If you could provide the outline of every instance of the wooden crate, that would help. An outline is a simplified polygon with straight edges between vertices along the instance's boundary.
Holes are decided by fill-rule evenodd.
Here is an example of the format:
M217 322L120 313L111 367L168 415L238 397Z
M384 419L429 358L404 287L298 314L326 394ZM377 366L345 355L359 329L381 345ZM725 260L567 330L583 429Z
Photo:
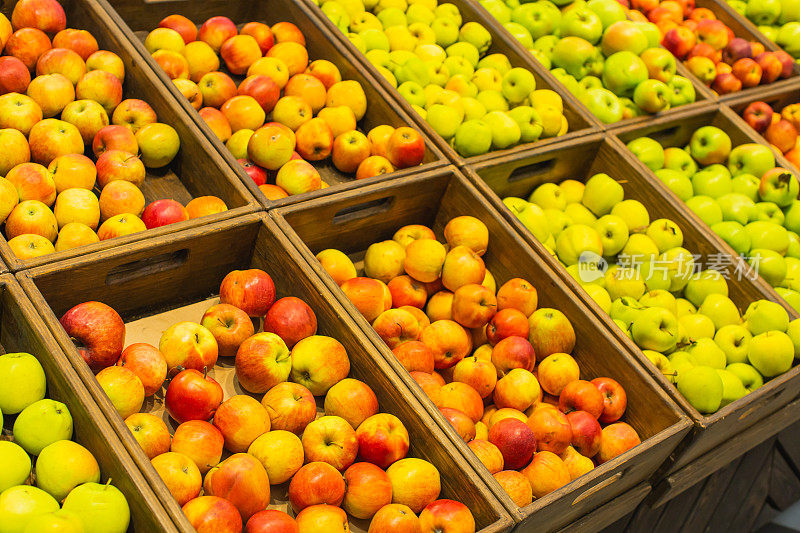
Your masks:
M408 115L412 117L429 138L433 140L446 156L459 166L497 157L506 156L510 157L532 146L548 147L598 131L603 128L600 122L568 91L545 69L526 52L520 53L515 39L506 31L498 32L489 24L479 9L478 3L470 0L454 0L447 2L459 7L464 23L472 21L483 24L492 36L492 43L487 54L501 53L507 56L512 66L524 68L532 72L536 80L536 89L551 89L559 93L563 100L565 116L569 123L569 132L563 136L546 139L502 150L491 151L485 154L464 159L416 113L408 102L399 93L355 47L315 4L312 0L293 0L305 5L312 16L316 17L319 24L325 27L339 39L341 47L346 48L360 63L358 68L369 73L393 99L397 107L405 110Z
M464 456L482 476L520 524L522 530L532 527L542 531L555 531L646 480L666 459L686 433L689 421L633 359L628 350L594 320L589 319L589 309L575 298L564 283L498 214L490 203L453 167L402 181L388 182L382 186L361 189L358 195L337 194L310 202L272 210L271 215L308 262L322 277L326 284L457 446ZM477 217L488 226L490 237L489 249L483 258L499 285L516 276L532 281L538 291L540 307L555 307L569 317L576 332L577 344L573 353L579 362L585 380L604 375L619 380L631 399L625 419L640 433L643 443L567 485L523 508L516 506L410 376L373 329L316 261L314 253L334 246L358 261L369 245L391 237L404 224L426 224L441 236L444 225L453 217L467 214Z
M115 21L93 0L60 0L67 14L68 27L88 30L97 40L100 48L113 52L121 58L125 67L125 80L123 86L123 99L132 98L142 99L149 103L157 114L158 120L174 127L181 139L181 149L170 165L161 169L148 169L146 179L141 188L147 202L169 197L185 204L194 197L208 195L219 196L229 206L229 211L181 222L56 253L25 261L18 259L8 246L5 236L0 235L0 255L13 272L19 270L129 244L153 236L161 236L183 229L197 227L258 210L255 199L201 133L186 113L177 106L167 90L157 79L155 73L141 58L127 38L119 29ZM17 1L7 0L0 8L0 12L10 16Z
M158 344L163 322L153 322L154 315L177 309L178 317L171 313L168 324L184 319L199 320L225 275L234 269L262 268L273 276L279 297L293 295L303 299L314 309L318 320L318 334L333 336L344 345L350 358L352 376L369 384L377 394L382 409L399 417L410 433L410 455L427 459L437 467L442 476L442 496L461 501L471 509L482 533L498 533L509 528L513 521L476 473L445 437L387 363L378 354L325 287L266 215L254 214L132 245L124 250L118 249L19 273L19 278L43 318L150 484L181 531L193 531L145 455L112 406L58 321L58 317L74 305L87 300L100 300L115 308L127 323L129 339ZM213 372L228 396L244 393L234 378L233 362L221 358ZM273 505L285 509L287 485L273 487ZM167 422L174 425L158 402L146 404L146 409L162 415ZM352 522L352 531L366 532L365 524ZM179 308L193 303L192 309Z
M280 21L287 21L296 24L305 36L310 59L328 59L340 69L343 79L357 80L364 89L368 103L367 112L357 126L365 133L377 125L387 124L395 127L406 126L417 127L407 109L395 105L392 99L375 79L373 73L364 71L348 49L342 46L329 28L321 25L304 4L292 1L280 2L273 0L211 0L200 3L175 0L152 2L145 0L115 0L110 4L104 0L96 0L103 6L143 59L157 74L160 83L179 104L192 119L229 167L246 185L252 194L266 207L289 204L341 190L348 190L366 183L374 183L389 178L401 177L448 164L447 158L423 131L426 152L422 165L365 180L356 180L354 176L337 171L330 159L314 164L321 176L331 187L274 201L268 200L222 142L214 133L150 55L143 45L144 38L165 17L171 14L182 14L199 25L212 16L228 16L239 26L251 21L258 21L273 24ZM232 75L237 84L245 77ZM225 64L221 60L220 69L226 73Z
M86 447L97 460L100 466L103 481L108 480L124 494L131 511L130 532L172 532L177 530L165 510L149 486L74 370L35 309L11 274L0 275L0 352L26 352L36 356L45 371L47 383L47 397L65 403L73 419L74 431L73 440ZM10 431L13 424L12 416L6 415L5 426Z
M596 136L581 144L556 154L533 152L526 157L500 164L475 167L473 178L509 222L553 267L564 281L631 352L656 380L689 415L694 424L694 431L675 452L668 470L674 472L707 452L722 453L729 449L743 453L747 450L734 448L729 439L786 405L796 397L800 378L800 367L795 367L752 393L710 415L703 415L693 407L644 355L633 342L588 295L557 260L549 254L533 236L501 202L500 198L508 196L526 196L542 183L574 179L584 181L595 173L604 172L617 179L624 180L625 198L638 200L647 208L652 219L665 218L673 220L683 231L685 249L701 256L700 262L706 264L730 259L730 273L735 272L736 265L748 272L752 272L736 254L720 245L721 240L699 221L681 201L664 191L666 187L656 178L651 179L639 169L635 159L616 138ZM784 303L760 277L753 281L732 276L729 282L730 296L742 313L752 301L764 298ZM797 313L787 306L790 316L797 317Z
M650 493L652 489L649 483L645 482L630 490L606 504L592 511L588 514L564 528L558 531L558 533L587 533L600 531L627 515L633 512L636 508Z
M615 130L619 128L645 124L656 117L673 115L677 112L689 109L700 109L707 108L715 104L719 99L718 95L691 73L681 62L676 61L677 74L689 79L695 89L696 95L696 102L651 115L646 115L632 118L609 124L601 124L607 130ZM533 57L527 49L512 36L497 19L493 16L478 2L474 2L473 7L481 19L496 32L502 34L508 34L508 39L520 54ZM574 100L590 115L594 115L573 95ZM571 94L569 90L556 80L562 91ZM539 65L538 61L533 60Z

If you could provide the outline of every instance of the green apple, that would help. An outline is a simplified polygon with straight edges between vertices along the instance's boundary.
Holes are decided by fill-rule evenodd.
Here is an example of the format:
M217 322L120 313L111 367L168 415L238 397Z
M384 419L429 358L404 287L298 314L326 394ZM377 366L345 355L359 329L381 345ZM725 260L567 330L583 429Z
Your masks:
M717 163L722 163L726 162L731 151L732 145L730 137L722 130L714 126L704 126L695 131L692 136L689 143L689 151L692 156L699 164L704 166Z
M696 306L701 306L709 295L714 294L719 294L728 297L728 285L721 273L716 270L707 269L692 276L686 286L684 292L685 297Z
M381 24L384 30L394 26L407 27L408 22L404 11L395 7L387 7L376 13L376 17Z
M358 34L352 33L347 33L347 38L360 53L365 54L367 50L366 46L362 38Z
M668 359L673 370L674 376L669 380L673 383L677 383L678 376L692 368L697 364L693 356L684 351L675 351L668 356Z
M694 196L694 192L691 180L683 173L675 170L662 168L655 171L656 176L675 194L684 202L693 196Z
M561 182L559 186L564 194L567 204L581 203L585 189L585 185L583 182L573 179L568 179ZM534 101L536 97L534 94Z
M46 380L44 372L40 363L33 355L25 353L8 353L0 356L0 383L5 384L0 391L0 410L6 415L11 415L19 413L28 406L44 398L46 391Z
M657 26L650 22L636 22L636 23L647 39L648 43L648 48L656 48L660 47L662 38L661 32Z
M617 298L612 303L609 314L613 320L622 322L624 325L624 329L629 329L633 322L641 311L645 308L636 298L626 296L626 297Z
M779 226L783 226L785 220L785 216L783 212L777 204L770 202L757 202L756 205L757 211L756 220L771 222Z
M791 338L795 348L795 358L800 354L800 319L795 319L790 322L788 327L786 331L787 335Z
M505 149L515 145L519 142L521 135L521 131L519 126L507 113L500 111L493 111L486 114L482 120L491 128L492 134L492 149Z
M751 174L755 176L762 176L769 170L775 167L775 158L773 152L766 146L753 143L747 143L735 147L731 150L728 161L728 167L733 177L743 174Z
M755 204L751 199L744 195L737 193L728 193L717 198L717 203L721 210L724 223L727 222L733 222L743 226L750 221L755 219L757 215L757 209ZM703 173L702 170L696 177ZM707 186L710 183L706 182Z
M529 106L518 106L505 113L516 122L520 129L521 135L520 142L525 143L535 142L541 137L543 130L542 120L537 110Z
M648 43L640 54L640 56L647 66L649 77L663 82L668 83L672 80L676 73L677 67L676 59L669 51L659 47L652 47ZM641 30L643 24L637 23L632 23L635 27L639 28L639 32L647 42L647 38ZM670 93L669 100L671 105L672 99L672 88L667 88Z
M789 22L781 26L775 39L775 43L782 48L794 58L800 58L800 22Z
M786 252L786 258L793 258L800 259L800 237L793 231L788 231L789 239L789 245Z
M415 56L411 56L401 63L393 72L399 84L402 84L408 81L412 81L419 85L419 90L422 91L422 88L430 83L430 72L427 64Z
M610 215L604 215L597 220L593 226L600 236L602 242L603 252L606 256L613 256L619 253L625 246L628 240L629 234L628 228L624 220L618 216Z
M619 262L637 268L643 261L653 261L659 256L659 251L657 246L650 237L644 234L631 234L619 256Z
M604 277L605 281L605 287L608 292L613 302L619 298L628 297L639 299L646 293L646 286L637 269L614 265L607 269Z
M722 408L746 395L747 391L738 376L724 369L717 369L717 372L722 380L723 386L723 393L720 408Z
M72 438L73 422L70 412L65 404L49 399L44 399L33 403L24 409L15 420L13 429L15 441L29 453L37 456L43 448L54 442Z
M391 54L385 50L374 49L369 51L365 53L366 58L374 65L377 67L382 67L386 68L391 66L393 69L396 65L393 64Z
M31 472L31 459L25 450L17 444L10 441L0 440L0 492L15 486L24 484Z
M454 137L458 128L461 124L462 120L460 113L454 108L440 104L434 104L428 107L426 120L436 133L442 136L445 140L449 140Z
M444 18L438 18L432 22L430 26L434 33L435 34L436 44L444 48L446 48L458 41L459 33L459 26L455 24L452 20Z
M473 61L473 66L477 66L478 61L480 56L484 55L490 47L492 42L492 37L488 30L483 26L476 22L468 22L461 27L459 34L459 42L469 43L478 51L478 57Z
M642 350L642 352L653 365L668 379L672 380L675 376L675 372L669 359L661 353L650 350Z
M748 394L749 393L757 389L763 385L763 379L761 375L752 365L745 363L731 363L726 368L727 371L737 376L743 384Z
M418 3L409 6L405 13L409 25L413 23L422 23L426 25L431 25L436 18L436 16L433 11L427 7ZM499 0L494 0L496 1L503 5Z
M367 29L358 33L359 36L364 44L366 51L369 52L375 50L383 50L388 52L391 49L388 37L386 35L383 30L377 29Z
M576 224L581 224L593 226L597 219L597 217L582 204L572 203L567 205L564 211Z
M23 533L47 532L54 533L83 533L84 529L79 516L69 511L59 510L52 513L42 514L31 519L28 523Z
M36 487L22 485L8 488L0 494L0 531L12 533L23 532L30 521L36 516L54 512L59 510L59 503L46 492Z
M469 120L462 123L457 129L454 138L453 144L456 151L463 157L471 157L484 154L490 150L492 142L492 132L490 126L481 120Z
M587 293L598 305L606 314L610 311L611 301L609 294L604 288L596 284L587 284L582 287Z
M671 107L673 108L692 103L696 101L696 92L691 81L685 77L675 74L667 84L670 89L670 99Z
M707 316L697 313L699 314L687 315L678 318L679 323L686 331L689 337L695 341L705 338L713 338L715 333L714 323Z
M657 257L650 260L637 261L637 265L640 275L645 282L648 291L661 290L669 290L671 285L668 271L661 263L660 259Z
M753 336L748 351L748 361L764 378L770 378L786 372L791 368L794 357L794 346L790 337L782 331L770 331Z
M656 289L648 292L640 298L639 303L646 307L660 307L668 310L677 317L677 306L676 299L669 291L662 289Z
M599 173L594 175L587 180L583 195L582 203L595 215L599 217L608 214L617 205L624 200L624 189L620 184L608 175L603 173Z
M394 75L391 71L384 67L379 66L376 67L378 71L389 83L392 87L397 88L397 81Z
M789 171L780 170L766 173L762 177L759 189L759 195L762 201L772 202L781 207L788 207L796 200L800 191L800 183L796 177Z
M712 226L723 221L722 211L718 203L711 197L702 195L698 195L688 200L686 204L703 222L709 226Z
M321 6L321 10L327 17L338 29L344 33L347 33L350 23L350 18L347 12L342 5L337 2L329 1Z
M637 107L646 113L653 114L661 112L669 109L671 105L670 96L670 89L664 82L653 79L647 79L638 84L633 91L633 101Z
M425 62L429 64L429 66L433 66L438 70L442 65L447 56L446 53L442 47L436 44L420 44L415 48L414 53L418 57Z
M757 274L774 287L778 286L786 279L787 267L784 257L773 250L753 248L748 254L747 261Z
M502 78L502 93L510 105L518 104L529 97L536 87L536 81L533 74L527 69L517 67L510 70Z
M785 217L784 224L787 229L795 233L800 233L800 200L795 200L784 210Z
M645 115L645 113L631 98L625 97L620 97L619 100L621 105L623 109L623 119L633 118Z
M649 168L654 171L662 169L664 165L664 150L658 142L648 137L640 137L627 143L627 148L640 160Z
M604 65L600 52L588 41L579 37L567 36L557 41L552 49L551 58L553 66L562 68L569 74L579 79L589 75L597 75L603 71ZM538 40L533 44L536 49L542 49L537 45ZM543 41L549 44L550 41Z
M460 74L457 75L452 76L445 85L445 89L453 91L461 97L476 97L478 93L478 87L472 82L470 78Z
M351 32L360 33L368 29L383 30L383 25L380 20L372 13L364 11L365 12L358 13L351 16L350 26L349 28Z
M743 173L732 178L732 189L734 193L743 194L755 202L759 201L758 191L760 179L748 173Z
M83 523L85 533L126 533L130 520L130 509L124 496L115 486L108 484L87 483L80 485L71 491L64 501L62 508L78 515Z
M744 327L738 324L729 324L719 329L714 336L715 343L725 352L727 364L738 363L743 363L747 361L747 355L752 334Z
M487 112L485 107L476 98L466 97L462 97L460 100L461 108L463 108L464 120L478 120L485 116ZM522 132L522 139L525 143L525 131L522 125L520 125ZM514 118L513 114L511 118Z
M677 311L676 315L678 318L685 315L692 314L698 312L697 308L690 302L684 298L676 298L676 305Z
M505 75L512 67L508 58L504 54L496 53L485 56L478 62L478 68L491 68L497 70L501 76Z
M781 9L778 23L782 25L792 22L800 22L800 8L794 0L781 0Z
M562 211L557 209L545 209L543 211L548 222L548 227L552 235L556 237L565 229L574 223L571 218ZM601 238L603 237L601 233Z
M600 18L603 28L607 29L612 25L617 22L626 20L626 10L620 3L615 0L589 0L586 5L591 10Z
M496 68L481 68L479 67L472 76L471 81L479 91L488 90L502 90L503 77Z
M601 260L593 261L586 260L566 267L567 273L581 285L595 284L605 288L605 269L608 265Z
M430 84L424 88L424 92L426 96L426 109L436 104L440 103L439 99L444 90L441 86ZM459 106L455 106L454 109L455 109Z
M482 7L500 23L505 24L511 21L511 17L512 9L501 0L482 0L480 3Z
M543 243L552 237L549 228L548 221L540 207L523 199L514 197L503 198L503 202L506 206L534 236L538 240Z
M602 256L603 251L602 244L599 234L592 227L580 224L575 224L562 232L556 240L556 250L559 259L565 264L569 266L577 263L582 255L587 252Z
M679 291L685 288L694 271L694 257L687 249L680 247L676 247L665 252L659 256L660 267L665 269L670 282L669 291L674 292Z
M546 35L534 40L533 50L539 51L549 59L552 60L555 46L561 41L560 37L553 35ZM592 46L587 41L581 40L590 46ZM593 57L596 54L592 54Z
M476 68L480 57L480 53L477 47L473 43L465 41L460 41L446 47L446 50L448 57L461 57L467 60L467 61L473 68Z
M442 3L434 8L434 12L437 18L437 19L442 18L451 19L456 26L460 27L462 24L462 17L458 8L456 5L449 3Z
M490 90L486 90L478 93L476 98L485 108L487 112L496 111L508 111L509 107L508 102L500 91Z
M707 366L694 366L678 374L677 385L678 390L695 409L702 413L707 414L716 412L720 407L723 395L723 381L715 369Z
M668 352L674 349L677 343L678 333L678 322L676 317L666 309L660 308L645 308L637 315L632 324L631 331L634 342L641 348L661 352Z
M749 234L744 230L744 226L737 222L730 221L726 221L712 225L711 229L725 241L738 254L744 256L751 248L751 243Z
M784 227L765 221L756 221L750 223L745 226L745 230L751 238L751 245L753 248L773 250L784 256L789 245L789 239L788 232Z
M632 52L626 51L621 51L613 54L606 59L602 77L605 87L618 96L632 96L637 85L648 79L648 73L647 68L643 60L638 56Z
M734 302L728 297L719 293L712 293L705 297L705 298L698 308L698 312L710 318L716 329L720 329L726 326L740 324L741 322L741 316L739 311Z
M557 183L544 183L536 188L529 197L528 201L533 203L544 209L551 209L564 210L567 204L563 192Z
M577 83L586 90L593 88L603 88L602 80L595 76L587 75Z
M659 219L652 222L648 227L646 234L653 242L657 247L660 254L672 248L683 246L683 233L676 223L668 219Z
M788 329L789 317L787 312L780 304L766 300L759 300L749 305L744 315L744 326L755 336L773 330L784 332Z
M787 273L785 278L781 284L782 287L796 291L800 288L800 259L788 256L784 257L787 268Z
M677 147L669 147L664 150L664 168L666 168L681 172L685 175L690 178L696 173L698 168L696 163L689 153L685 150Z
M47 492L58 501L62 500L78 485L89 482L97 483L100 479L100 467L91 452L79 444L69 440L62 440L52 443L41 450L35 465L36 485Z
M726 365L726 357L725 353L714 341L712 337L698 338L685 350L697 360L697 365L720 369L724 369Z
M599 16L593 11L587 7L580 6L570 10L562 15L559 26L560 34L564 37L572 36L582 38L594 45L599 42L603 31L603 24Z
M425 95L423 87L419 83L412 81L404 81L397 89L401 96L403 96L411 105L425 106L427 103L427 99Z
M731 177L722 172L718 172L714 170L703 169L696 173L692 178L693 189L696 195L701 195L716 199L726 195L732 193L732 188Z
M511 20L525 27L534 40L553 34L556 29L560 26L561 18L561 12L557 9L550 9L546 6L546 2L535 2L531 3L525 3L513 9L511 13Z
M617 203L611 208L611 214L622 218L628 226L630 233L642 233L646 231L650 224L650 219L648 211L641 202L634 200L624 200Z

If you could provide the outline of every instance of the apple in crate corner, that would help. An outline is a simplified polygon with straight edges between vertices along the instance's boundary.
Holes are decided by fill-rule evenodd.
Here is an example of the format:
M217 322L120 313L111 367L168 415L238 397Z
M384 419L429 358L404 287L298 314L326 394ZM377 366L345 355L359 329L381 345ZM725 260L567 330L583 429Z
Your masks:
M69 310L61 317L60 323L75 344L78 351L93 371L97 372L116 363L122 352L125 340L125 324L117 312L108 305L95 301L80 303Z
M190 420L210 420L223 400L223 392L221 386L213 379L194 369L182 370L171 380L165 395L165 406L170 416L180 424Z
M150 203L145 208L141 217L147 229L151 229L162 226L187 220L189 219L188 213L183 205L176 201L171 199L162 199Z

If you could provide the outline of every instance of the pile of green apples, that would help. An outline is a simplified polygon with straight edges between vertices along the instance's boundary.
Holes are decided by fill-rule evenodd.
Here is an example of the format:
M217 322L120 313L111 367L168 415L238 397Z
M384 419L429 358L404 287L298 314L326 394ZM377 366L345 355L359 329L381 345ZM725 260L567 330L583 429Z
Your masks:
M536 78L528 69L512 66L507 56L499 53L489 53L493 36L478 22L464 22L457 6L430 0L323 0L320 8L412 106L419 115L463 157L469 157L565 134L569 129L561 97L554 91L536 88Z
M663 374L676 384L679 392L701 413L712 413L761 386L765 380L789 371L800 350L800 319L790 323L788 312L780 305L766 300L752 301L743 315L729 296L728 282L718 270L705 269L683 245L683 231L674 221L667 219L652 220L646 207L637 200L625 199L622 185L607 174L596 174L583 183L576 180L541 184L527 198L509 197L502 201L542 243L548 247L589 295L633 341Z
M728 0L729 5L740 14L747 17L750 21L757 25L759 30L768 38L780 46L796 60L800 60L800 3L795 0Z
M25 353L11 353L0 356L0 424L4 435L9 432L12 440L0 439L0 531L31 533L58 531L74 533L101 531L109 533L126 533L130 518L129 506L123 494L111 484L100 484L101 473L97 460L87 448L71 440L73 433L73 419L66 404L46 398L46 377L42 366L33 355Z
M607 124L638 116L655 113L694 102L696 95L693 85L686 77L676 75L676 60L672 54L660 47L661 33L654 23L627 20L627 9L616 0L537 1L530 3L521 3L517 0L481 0L481 4L526 48L600 120Z
M630 141L627 146L646 165L717 234L750 263L753 268L794 308L800 312L800 202L798 198L800 183L791 172L776 166L774 154L767 146L754 143L748 143L733 147L729 134L714 126L704 126L695 131L686 148L674 147L664 148L655 140L645 137Z

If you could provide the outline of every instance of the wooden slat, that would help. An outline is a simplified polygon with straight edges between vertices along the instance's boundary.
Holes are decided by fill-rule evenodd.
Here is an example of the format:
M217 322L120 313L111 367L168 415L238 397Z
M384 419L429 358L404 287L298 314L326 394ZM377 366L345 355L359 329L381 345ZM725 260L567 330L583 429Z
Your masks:
M685 429L681 415L671 409L666 393L655 385L630 357L628 351L606 330L597 327L594 321L577 318L587 316L587 308L571 295L562 281L509 226L463 176L452 167L403 181L395 180L380 187L362 188L358 195L339 194L271 211L271 215L308 262L321 275L323 280L384 356L402 377L477 471L482 472L495 493L518 520L529 520L538 527L548 530L561 527L646 479L645 471L658 466L668 457L662 454L684 436ZM585 377L610 376L620 381L628 392L629 397L653 398L629 403L626 419L643 437L643 446L653 446L657 451L639 453L634 449L528 506L520 510L508 497L420 389L371 327L328 275L319 266L314 255L323 249L334 247L355 257L361 256L371 243L390 238L396 230L405 224L427 224L440 236L445 224L453 217L467 214L477 217L487 225L490 236L489 251L482 257L499 284L513 277L530 279L538 289L540 307L556 307L570 317L578 340L574 353ZM595 487L604 488L592 494Z
M566 527L558 531L558 533L586 533L600 531L609 526L615 526L622 519L634 511L639 504L650 492L651 488L649 484L644 483L628 491L606 504L590 512Z
M774 451L772 461L772 474L769 486L768 493L769 500L778 509L785 509L794 503L800 500L800 480L795 472L788 463L781 453L780 447L776 445Z
M233 269L260 268L272 274L279 296L294 295L304 300L314 309L318 322L318 334L334 337L344 345L349 356L352 376L369 384L378 397L382 410L395 414L404 423L410 434L411 450L409 455L426 459L436 466L442 477L442 496L462 501L473 511L481 533L498 533L512 526L511 518L481 479L442 433L398 377L349 318L346 313L302 259L290 248L286 239L265 215L249 215L241 218L136 244L124 250L118 249L73 260L57 266L45 266L18 274L19 278L40 313L150 484L182 531L192 531L147 458L114 410L57 319L67 309L83 301L100 300L114 307L127 322L207 299L215 294L223 277ZM234 393L234 380L230 374L230 361L220 360L214 371L224 372L227 365L230 379L224 380L226 396ZM353 523L353 531L366 531L363 523Z
M737 458L714 475L710 477L702 483L703 487L700 494L700 498L694 503L692 511L684 522L682 531L689 533L703 530L715 508L716 508L729 484L734 480L741 458Z
M212 147L191 119L174 101L153 70L145 63L134 49L133 45L95 0L60 0L66 11L68 27L89 30L97 40L100 48L114 52L123 60L126 73L123 89L123 99L135 98L144 100L150 104L158 116L158 120L175 128L181 140L181 148L175 159L165 169L149 169L142 190L147 201L163 198L172 198L185 203L193 197L211 195L221 198L230 209L225 212L185 221L40 257L26 261L19 260L10 249L4 236L0 236L0 255L12 271L76 257L81 255L128 244L153 236L161 236L184 229L198 227L258 210L255 199L235 174ZM0 12L10 16L16 1L10 0L3 3Z

